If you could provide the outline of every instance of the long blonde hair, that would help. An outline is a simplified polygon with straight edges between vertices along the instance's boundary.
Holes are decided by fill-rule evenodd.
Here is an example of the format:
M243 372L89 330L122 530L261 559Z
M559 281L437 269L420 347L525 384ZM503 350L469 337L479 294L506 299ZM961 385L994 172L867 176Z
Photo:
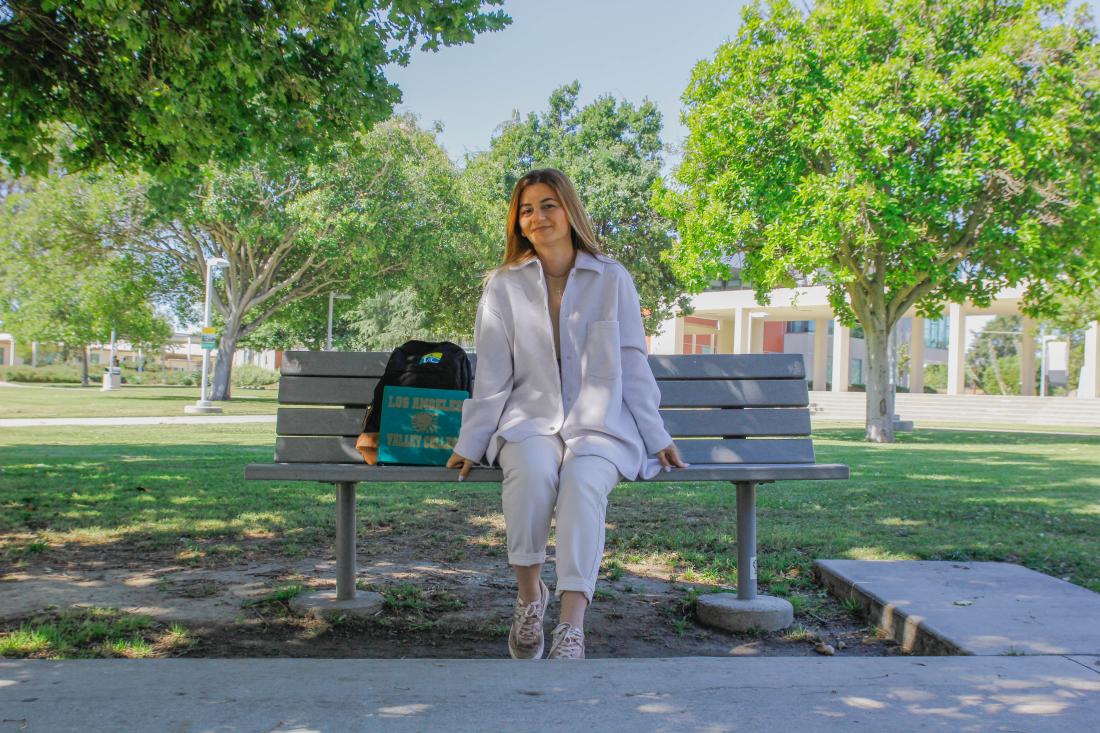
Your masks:
M594 256L602 255L602 249L586 210L569 178L559 170L551 168L543 168L530 171L518 180L514 187L505 225L506 243L502 264L486 276L486 282L497 271L535 256L533 245L522 233L519 226L519 212L521 195L528 186L540 183L550 186L555 192L564 209L571 228L571 236L574 249L583 250Z

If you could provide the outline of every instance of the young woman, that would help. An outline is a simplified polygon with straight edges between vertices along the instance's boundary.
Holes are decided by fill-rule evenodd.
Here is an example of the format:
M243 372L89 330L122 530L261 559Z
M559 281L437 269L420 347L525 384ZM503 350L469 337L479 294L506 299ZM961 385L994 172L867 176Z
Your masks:
M526 174L514 187L506 224L506 246L503 264L487 277L475 324L477 364L472 398L464 402L461 432L447 466L458 469L461 482L475 462L499 463L504 473L502 496L509 562L515 570L519 591L508 642L513 659L539 659L544 651L543 620L550 592L540 577L552 517L556 514L556 595L561 601L560 623L553 630L549 658L584 659L583 618L594 591L604 547L606 497L620 480L655 476L662 468L685 467L658 413L659 391L648 363L638 294L627 270L601 252L587 214L570 181L556 169L538 169Z

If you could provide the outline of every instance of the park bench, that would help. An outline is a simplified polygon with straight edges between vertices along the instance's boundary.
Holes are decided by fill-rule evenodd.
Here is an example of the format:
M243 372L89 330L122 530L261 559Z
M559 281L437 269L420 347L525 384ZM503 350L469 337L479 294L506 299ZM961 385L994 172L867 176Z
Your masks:
M661 392L661 415L689 468L660 473L653 482L728 482L736 485L738 569L737 601L751 608L757 598L755 493L757 484L791 480L847 479L850 473L845 465L817 464L811 439L807 381L801 354L756 354L748 355L653 355L648 358ZM356 485L362 483L408 482L456 482L457 470L442 467L366 465L354 448L367 405L389 357L388 353L287 352L283 356L278 402L277 433L273 463L247 465L245 479L333 483L337 486L336 593L325 600L333 608L349 608L362 593L356 591ZM499 468L474 467L466 481L501 482L503 473Z

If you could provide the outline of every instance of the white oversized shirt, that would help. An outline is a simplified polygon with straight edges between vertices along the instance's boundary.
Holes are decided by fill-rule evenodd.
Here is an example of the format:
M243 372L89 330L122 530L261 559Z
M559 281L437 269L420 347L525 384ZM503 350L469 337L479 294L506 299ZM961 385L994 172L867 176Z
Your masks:
M575 455L598 455L612 462L626 479L655 476L662 468L652 456L672 442L658 411L660 393L648 362L639 299L631 277L624 267L612 259L578 250L562 299L560 315L560 377L557 364L542 263L535 257L497 271L485 287L475 321L476 367L472 397L464 402L460 435L454 449L462 457L493 465L504 442L558 433Z

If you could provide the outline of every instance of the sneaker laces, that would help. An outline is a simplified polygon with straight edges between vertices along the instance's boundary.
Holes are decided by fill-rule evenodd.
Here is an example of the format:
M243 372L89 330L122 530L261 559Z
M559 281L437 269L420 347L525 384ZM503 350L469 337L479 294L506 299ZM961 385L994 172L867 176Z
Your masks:
M525 605L518 600L514 611L513 622L517 627L516 636L519 643L526 646L537 644L542 631L540 614L541 608L541 597Z
M580 628L563 622L554 631L554 639L553 652L556 657L573 658L579 658L584 650L584 633Z

